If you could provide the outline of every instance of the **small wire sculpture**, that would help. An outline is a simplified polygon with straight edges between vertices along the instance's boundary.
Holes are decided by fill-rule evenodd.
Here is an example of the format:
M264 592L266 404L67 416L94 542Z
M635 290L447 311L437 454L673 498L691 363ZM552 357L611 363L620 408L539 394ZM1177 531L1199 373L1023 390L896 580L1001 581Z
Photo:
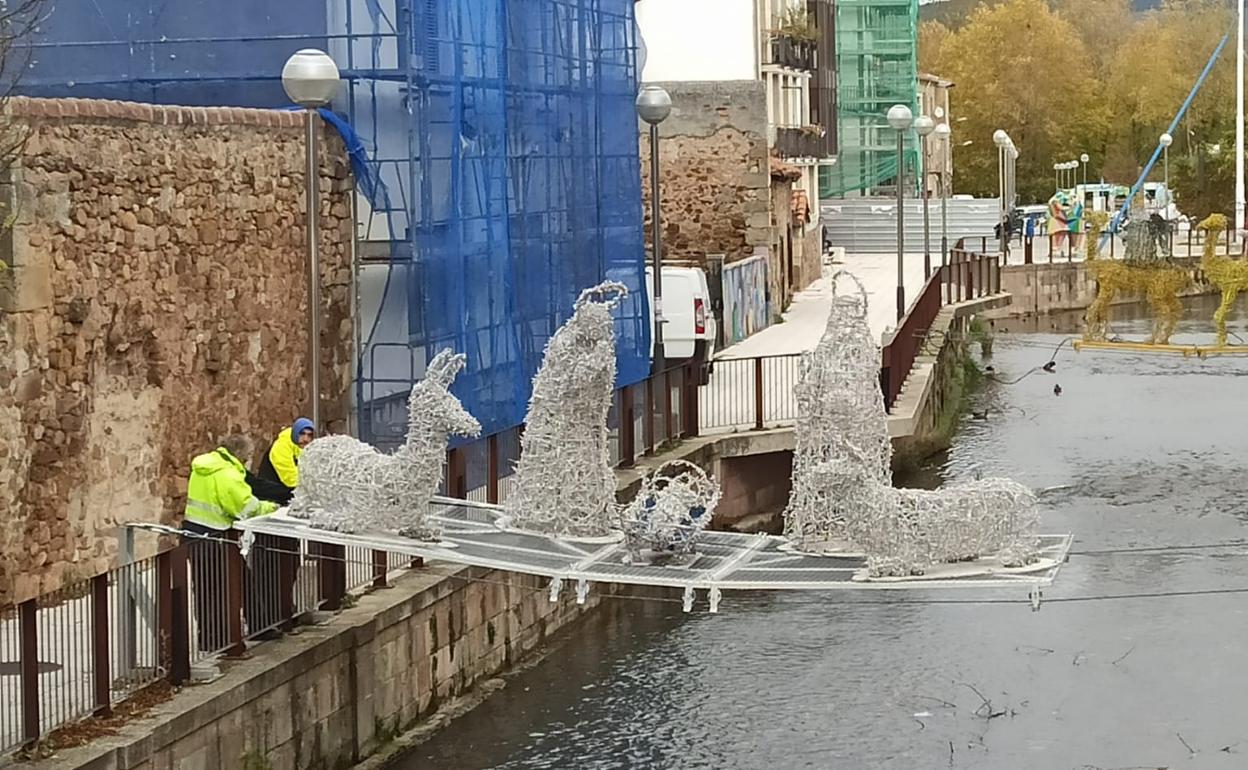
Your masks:
M1003 479L988 479L950 485L937 490L896 489L891 485L891 444L878 376L879 354L866 322L866 292L853 276L840 271L833 278L834 299L827 328L815 351L804 357L800 379L795 389L799 407L790 504L785 514L785 533L796 549L818 552L856 547L866 554L868 572L871 577L921 575L936 564L974 560L991 554L1008 566L1021 566L1035 561L1038 542L1034 493L1018 483ZM857 296L836 293L837 280L846 276L858 284Z
M616 353L612 309L629 293L625 285L609 280L582 292L574 305L572 317L548 340L542 365L535 376L513 488L505 504L509 523L516 528L558 536L602 537L611 535L616 516L616 479L610 463L608 421L616 375Z
M682 459L665 463L643 481L637 497L622 511L621 528L624 532L629 563L652 564L681 563L694 556L697 537L711 523L720 495L720 487L699 467Z
M442 481L449 435L477 437L482 426L448 389L467 362L465 356L444 349L432 359L422 380L413 387L409 399L409 424L406 442L391 455L382 454L373 447L349 436L330 436L312 441L299 459L299 481L289 509L293 517L309 519L313 527L347 533L374 531L395 533L420 540L437 541L441 530L429 520L429 503Z

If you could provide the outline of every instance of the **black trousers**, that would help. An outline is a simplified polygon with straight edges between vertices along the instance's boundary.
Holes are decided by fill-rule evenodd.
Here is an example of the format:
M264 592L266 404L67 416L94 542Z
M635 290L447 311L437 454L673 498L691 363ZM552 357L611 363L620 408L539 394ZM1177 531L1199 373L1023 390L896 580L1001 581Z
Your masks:
M246 622L245 633L249 637L274 628L290 620L297 608L293 594L298 565L299 541L268 535L257 535L243 572L243 616ZM201 654L214 654L230 647L228 577L229 559L236 558L236 544L225 541L226 533L191 522L184 522L183 529L196 535L203 535L212 539L188 538L188 545L195 603L198 649Z
M196 535L201 535L211 539L196 537L187 538L194 602L194 614L197 626L198 653L203 654L213 654L224 650L230 646L228 614L228 558L234 547L233 543L223 542L227 533L185 520L183 530Z
M289 620L298 607L293 595L299 562L299 541L265 534L258 534L251 550L244 575L244 613L247 623L247 632L249 636L273 629Z

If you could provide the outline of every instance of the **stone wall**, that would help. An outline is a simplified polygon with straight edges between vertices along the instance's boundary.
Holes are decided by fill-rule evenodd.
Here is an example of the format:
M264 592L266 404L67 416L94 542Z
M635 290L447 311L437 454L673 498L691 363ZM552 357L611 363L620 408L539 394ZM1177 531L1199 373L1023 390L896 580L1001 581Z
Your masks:
M764 83L758 81L664 83L673 101L672 115L660 125L660 176L665 258L704 263L706 254L723 254L728 262L753 256L755 246L769 247L773 240ZM640 155L647 245L651 243L651 216L650 147L648 126L642 122Z
M1085 309L1096 299L1098 288L1097 281L1084 262L1054 263L1003 266L1001 272L1001 291L1012 295L1013 301L1007 310L1010 315L1042 314ZM1181 260L1190 270L1192 283L1181 292L1179 296L1198 296L1217 292L1217 288L1209 284L1195 259ZM1115 297L1113 304L1128 304L1143 301L1143 297L1133 292L1125 292Z
M405 575L390 589L374 592L324 625L254 648L249 659L227 664L224 677L210 684L186 689L142 719L124 727L118 735L96 739L89 746L61 751L55 758L30 765L35 768L102 768L152 770L159 768L345 768L386 749L394 738L452 699L467 693L479 680L499 674L548 641L554 633L599 605L613 587L594 584L584 605L577 605L571 586L554 602L550 602L546 579L474 568L446 566Z
M116 549L116 525L129 521L174 521L182 512L189 461L229 431L248 431L262 447L307 406L305 373L304 120L302 113L222 108L183 108L81 100L36 100L17 98L7 108L30 135L22 155L0 184L0 202L10 223L0 244L6 284L0 298L0 603L23 600L108 568ZM349 170L339 140L327 133L322 161L324 420L330 430L345 430L351 355Z

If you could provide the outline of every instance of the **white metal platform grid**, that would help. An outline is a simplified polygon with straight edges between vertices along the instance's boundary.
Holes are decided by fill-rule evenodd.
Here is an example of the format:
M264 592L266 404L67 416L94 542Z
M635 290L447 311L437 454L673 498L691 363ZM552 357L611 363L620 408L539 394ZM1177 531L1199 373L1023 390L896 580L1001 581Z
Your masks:
M282 512L237 523L245 531L308 541L389 551L435 560L552 578L552 595L566 582L578 583L578 594L586 583L609 583L708 590L717 595L721 590L861 590L937 588L1025 588L1031 591L1051 584L1068 555L1072 539L1069 534L1041 536L1040 560L1024 568L1008 568L993 559L935 566L924 575L907 578L868 578L862 555L813 555L790 550L784 537L706 531L699 536L695 553L684 562L661 565L632 563L622 537L587 539L560 538L508 529L501 507L437 497L433 503L434 518L444 529L442 542L431 543L386 533L342 533L315 528Z

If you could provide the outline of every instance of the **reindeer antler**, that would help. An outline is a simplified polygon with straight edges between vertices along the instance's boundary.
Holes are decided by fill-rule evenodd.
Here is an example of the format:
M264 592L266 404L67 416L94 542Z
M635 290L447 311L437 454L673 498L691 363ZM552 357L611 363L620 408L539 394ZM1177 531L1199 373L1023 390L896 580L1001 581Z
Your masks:
M462 354L457 354L448 348L438 352L428 364L424 380L435 382L447 388L452 384L456 377L464 368L466 364L466 356Z
M616 307L629 293L628 288L620 282L608 280L582 291L574 305L574 310L579 308L588 303L592 302L604 305L609 309Z

